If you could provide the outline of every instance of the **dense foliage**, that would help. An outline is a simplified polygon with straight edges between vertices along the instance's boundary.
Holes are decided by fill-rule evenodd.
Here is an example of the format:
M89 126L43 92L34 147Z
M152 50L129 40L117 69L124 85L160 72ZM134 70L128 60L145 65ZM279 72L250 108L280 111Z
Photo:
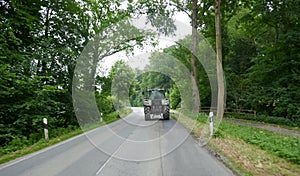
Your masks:
M300 66L300 57L298 49L299 48L300 30L299 18L300 14L299 8L300 2L296 0L282 1L267 1L255 2L252 8L244 8L228 22L224 32L227 37L224 46L226 49L224 65L226 72L228 91L228 106L236 108L254 109L261 113L268 115L285 117L296 120L300 118L300 93L298 89L300 85L300 74L299 70Z
M300 56L298 51L300 35L299 12L300 2L296 0L280 1L282 0L275 0L253 1L249 0L244 2L236 1L229 1L225 3L221 3L222 22L223 64L223 68L225 72L227 96L226 104L227 108L254 110L261 115L287 118L292 121L299 121L300 117L300 92L298 89L300 86ZM213 1L201 1L201 7L198 16L199 30L211 44L213 47L215 44L214 14L213 7ZM197 63L199 74L199 92L201 99L201 107L210 106L210 87L206 73L201 64ZM190 53L188 49L179 45L175 45L164 50L163 52L173 56L180 61L190 70ZM191 4L185 2L179 9L177 1L172 1L172 5L176 7L178 11L183 11L187 13L191 12ZM159 55L155 52L150 59L153 60ZM190 36L183 41L191 44ZM156 76L152 74L152 80Z
M52 135L56 129L71 126L78 126L74 112L72 102L72 80L77 59L86 43L96 34L108 26L129 16L130 10L126 11L120 7L121 5L118 0L114 1L97 1L49 0L31 0L27 1L15 0L5 0L0 2L0 7L1 11L0 18L0 84L1 88L0 95L0 146L10 145L13 142L25 138L25 140L36 141L42 137L43 132L42 119L48 118L49 127Z
M223 68L225 72L227 91L227 101L226 106L229 108L254 110L263 115L288 118L293 121L299 121L300 115L300 92L298 89L300 86L300 57L298 49L299 48L300 30L299 18L300 14L299 8L300 2L296 0L283 1L279 0L250 1L243 2L237 1L229 1L225 3L221 3L222 17ZM214 16L212 2L202 0L199 14L200 31L211 44L213 46L215 45ZM199 90L202 107L210 105L210 88L206 73L198 62L199 76ZM190 69L189 62L190 54L187 49L179 45L175 45L163 51L175 57L183 63ZM191 39L187 38L185 40L189 41ZM186 9L188 10L188 3Z

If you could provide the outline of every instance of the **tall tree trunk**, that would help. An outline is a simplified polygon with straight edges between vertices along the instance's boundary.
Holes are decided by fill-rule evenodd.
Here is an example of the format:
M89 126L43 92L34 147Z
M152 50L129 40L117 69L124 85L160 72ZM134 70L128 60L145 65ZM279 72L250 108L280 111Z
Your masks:
M224 81L222 65L222 52L221 33L221 29L220 10L220 1L222 0L215 0L215 20L216 38L216 52L217 58L216 56L217 73L218 89L218 93L217 112L217 117L220 118L224 112Z
M41 64L41 68L40 75L45 76L48 74L48 70L47 65L49 54L47 51L46 53L42 54L42 56L40 64ZM50 28L49 24L51 12L50 5L48 6L50 7L47 7L45 26L45 31L44 29L45 35L45 41L47 41L49 37L49 26ZM48 81L48 80L49 79L43 78L42 80L46 85Z
M199 81L199 71L198 71L196 59L198 51L198 36L197 29L198 25L197 21L198 11L198 6L197 4L198 0L192 0L192 51L190 63L192 69L193 75L191 79L192 79L193 87L192 86L194 100L193 107L193 111L198 113L199 112L200 104L200 97L198 89Z

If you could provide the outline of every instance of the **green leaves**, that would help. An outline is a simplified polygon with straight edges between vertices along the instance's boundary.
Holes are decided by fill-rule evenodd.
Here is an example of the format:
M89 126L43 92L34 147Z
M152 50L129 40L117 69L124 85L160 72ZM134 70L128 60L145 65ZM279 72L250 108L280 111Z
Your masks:
M299 15L299 11L300 3L294 0L286 1L276 1L269 0L261 2L252 2L250 8L244 8L228 22L228 38L225 47L228 52L225 57L224 66L225 66L228 89L228 107L248 109L253 109L262 114L284 117L294 120L299 119L300 103L300 93L295 88L300 86L299 77L299 65L298 61L300 58L296 51L298 45L295 39L299 38L299 24L293 20L295 16Z
M41 124L44 117L47 117L49 121L49 126L54 128L65 127L69 125L78 125L74 113L71 95L72 95L72 80L77 59L86 43L93 38L96 34L101 32L107 27L129 16L131 12L121 9L119 0L109 1L82 1L64 0L26 1L13 0L0 2L1 12L0 17L1 21L0 34L0 89L0 126L6 126L0 129L1 141L1 147L10 143L13 138L9 136L18 137L23 141L23 138L30 138L30 134L42 134L42 128ZM125 41L118 50L123 50L128 45Z

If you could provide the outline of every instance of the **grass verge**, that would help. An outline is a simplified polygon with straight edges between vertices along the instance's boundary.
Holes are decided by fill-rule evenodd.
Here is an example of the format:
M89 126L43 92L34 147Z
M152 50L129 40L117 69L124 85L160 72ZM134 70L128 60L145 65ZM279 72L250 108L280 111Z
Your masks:
M240 139L249 144L255 145L261 149L269 152L272 154L296 164L300 165L300 138L282 135L274 133L269 131L263 130L253 127L245 126L234 124L223 122L220 126L218 130L215 134L215 137L221 138L225 136L234 137Z
M15 159L26 155L37 151L42 149L53 145L68 139L72 137L76 136L83 133L83 131L79 128L67 134L51 139L47 141L44 139L42 139L36 143L30 146L27 146L22 149L3 155L0 158L0 164L10 161Z
M226 158L225 163L230 168L240 175L298 175L300 172L300 138L285 136L252 127L248 127L222 122L220 125L218 130L208 144L209 147ZM203 132L206 120L202 120L208 118L202 117L195 121L195 120L183 115L178 120L178 115L173 114L171 115L187 128L191 129L193 126L192 133L199 138Z

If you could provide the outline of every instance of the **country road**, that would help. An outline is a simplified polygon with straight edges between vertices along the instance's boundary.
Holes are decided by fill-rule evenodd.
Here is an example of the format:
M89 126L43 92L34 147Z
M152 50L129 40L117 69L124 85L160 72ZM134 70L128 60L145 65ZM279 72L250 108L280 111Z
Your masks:
M93 130L82 135L78 136L56 145L35 153L5 164L0 165L0 176L93 176L97 175L112 176L197 176L233 175L232 172L200 146L184 127L179 124L173 119L166 121L158 120L144 121L143 112L141 108L133 108L133 113L120 120L110 124Z

